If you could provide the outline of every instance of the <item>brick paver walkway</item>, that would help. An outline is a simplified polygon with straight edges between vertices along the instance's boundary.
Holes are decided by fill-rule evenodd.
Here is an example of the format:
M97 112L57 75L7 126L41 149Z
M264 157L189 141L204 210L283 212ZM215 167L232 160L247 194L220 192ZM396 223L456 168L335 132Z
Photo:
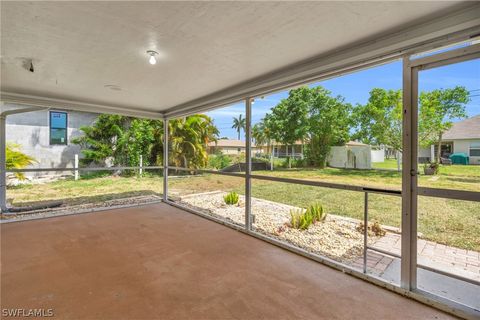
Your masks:
M468 278L480 281L480 252L462 249L444 245L422 239L418 239L418 252L417 263L424 265L443 271L459 275ZM381 276L393 260L393 258L380 254L369 249L367 260L367 265L369 272L376 274ZM387 234L370 245L372 247L378 248L391 253L401 254L401 234L387 232ZM355 262L355 266L359 267L363 267L363 258Z

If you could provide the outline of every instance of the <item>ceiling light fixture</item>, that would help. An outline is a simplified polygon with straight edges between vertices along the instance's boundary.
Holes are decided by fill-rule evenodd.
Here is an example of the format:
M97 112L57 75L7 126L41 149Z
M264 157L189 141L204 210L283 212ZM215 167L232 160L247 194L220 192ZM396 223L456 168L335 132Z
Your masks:
M149 62L151 65L155 65L157 61L156 60L156 55L158 55L158 52L152 50L148 50L147 53L148 54L150 55Z

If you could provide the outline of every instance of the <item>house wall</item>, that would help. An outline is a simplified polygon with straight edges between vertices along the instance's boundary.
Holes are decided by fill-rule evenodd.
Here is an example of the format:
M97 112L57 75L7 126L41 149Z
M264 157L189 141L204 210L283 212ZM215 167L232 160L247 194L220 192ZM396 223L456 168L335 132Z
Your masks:
M385 160L385 151L384 149L380 149L378 150L371 150L371 162L384 162Z
M230 155L238 155L241 153L245 153L245 148L240 147L240 152L238 147L221 147L220 149L223 154Z
M427 158L429 158L430 160L431 154L431 149L430 147L426 148L419 147L418 150L418 157Z
M276 145L275 147L274 145L275 151L274 157L281 158L287 157L287 155L292 157L299 158L303 157L302 149L303 151L302 145L289 145L287 151L287 146L283 145Z
M328 157L328 162L329 166L339 168L371 169L371 146L335 146L331 148L330 153Z
M245 147L240 147L240 151L239 152L239 147L223 147L225 146L220 147L216 146L218 147L213 147L213 148L211 152L213 153L217 150L219 150L222 154L229 155L239 155L246 152ZM252 157L261 150L255 147L252 147L251 149Z
M82 157L79 146L71 143L72 139L81 135L80 127L92 124L99 114L72 111L68 111L67 124L67 145L50 145L49 111L45 110L12 115L7 117L6 126L6 139L7 143L11 143L20 144L22 152L31 156L38 161L32 168L50 168L73 167L74 163L74 155L78 153L80 158ZM36 176L45 174L38 173L36 174L27 174L27 177Z
M471 156L469 154L470 144L473 142L480 142L480 139L467 139L463 140L454 140L453 143L453 152L456 153L465 153L470 156L469 163L470 164L480 165L480 157L476 156L477 157Z

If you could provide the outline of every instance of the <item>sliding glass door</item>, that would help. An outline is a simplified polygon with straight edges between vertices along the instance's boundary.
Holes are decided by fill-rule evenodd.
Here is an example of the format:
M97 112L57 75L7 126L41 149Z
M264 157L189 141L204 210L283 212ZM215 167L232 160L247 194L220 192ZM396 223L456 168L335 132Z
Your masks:
M407 289L433 295L453 302L459 307L466 306L480 310L480 215L480 152L477 147L480 143L480 47L476 44L432 55L405 60L405 83L407 87L404 97L406 101L405 126L409 127L404 137L404 145L408 146L404 161L404 207L403 226L406 230L403 245L402 285Z

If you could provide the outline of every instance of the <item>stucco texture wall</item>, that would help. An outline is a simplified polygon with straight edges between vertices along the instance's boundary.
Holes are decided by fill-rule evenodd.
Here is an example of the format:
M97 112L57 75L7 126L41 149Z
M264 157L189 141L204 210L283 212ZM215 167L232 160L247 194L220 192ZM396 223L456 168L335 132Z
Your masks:
M68 111L67 129L67 145L50 145L49 111L45 110L12 115L7 117L6 138L7 143L14 143L21 146L21 151L35 158L39 162L31 167L38 168L50 168L73 167L75 154L79 154L81 159L81 151L79 146L71 143L72 139L82 134L79 128L93 123L98 114L72 111Z
M478 165L480 165L480 157L476 156L470 156L469 154L470 150L470 146L472 142L480 143L480 139L467 139L463 140L454 140L453 145L454 154L455 153L464 153L468 155L469 155L470 159L469 160L469 164Z
M339 168L371 169L371 146L332 146L328 159L329 166Z

